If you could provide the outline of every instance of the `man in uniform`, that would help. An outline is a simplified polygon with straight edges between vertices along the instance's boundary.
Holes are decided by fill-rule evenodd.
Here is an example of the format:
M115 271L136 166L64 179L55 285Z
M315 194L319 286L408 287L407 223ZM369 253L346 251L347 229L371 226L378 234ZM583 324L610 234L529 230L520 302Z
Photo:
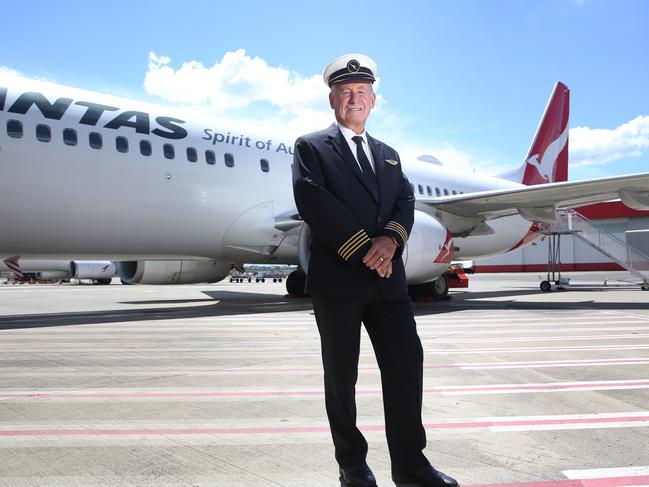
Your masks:
M324 374L326 407L342 484L351 487L376 487L374 475L366 463L367 443L356 425L355 389L359 355L361 321L365 326L374 349L381 374L387 439L391 460L392 477L395 482L418 486L457 487L456 481L433 468L423 454L426 440L421 418L423 354L408 293L404 265L401 257L414 221L414 197L409 183L403 174L398 154L394 149L368 135L364 125L376 101L372 84L375 80L376 65L367 55L347 54L337 58L328 65L322 77L330 88L329 100L337 122L325 130L299 137L296 142L293 169L294 196L300 214L311 230L312 235L306 289L313 298L315 315L320 335Z

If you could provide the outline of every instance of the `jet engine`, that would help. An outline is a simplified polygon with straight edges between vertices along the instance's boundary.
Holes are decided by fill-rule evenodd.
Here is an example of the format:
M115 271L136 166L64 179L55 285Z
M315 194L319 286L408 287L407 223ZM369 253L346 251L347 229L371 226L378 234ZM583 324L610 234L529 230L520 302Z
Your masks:
M116 267L114 263L110 261L70 261L70 276L75 279L110 279L118 274L116 272Z
M184 284L208 282L217 282L226 277L231 269L231 264L217 261L194 260L164 261L147 260L143 261L120 261L116 263L118 275L125 284L152 284L156 285L171 284Z
M453 257L454 247L452 236L446 227L436 219L421 211L415 209L415 219L408 242L403 254L408 285L421 284L435 280L447 270Z

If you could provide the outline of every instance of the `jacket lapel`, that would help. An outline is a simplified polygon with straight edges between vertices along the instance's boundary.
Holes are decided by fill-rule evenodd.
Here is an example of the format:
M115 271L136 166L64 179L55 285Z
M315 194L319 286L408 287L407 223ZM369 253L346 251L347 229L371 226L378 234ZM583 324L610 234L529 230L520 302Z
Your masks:
M378 203L378 195L374 189L366 181L355 157L351 151L349 145L342 135L336 124L334 124L327 129L327 132L329 142L334 150L345 162L361 183L374 198ZM375 158L375 164L377 164L374 150L372 150L373 157Z
M377 180L379 191L380 195L385 187L385 154L381 145L377 140L372 138L368 133L367 138L372 153Z

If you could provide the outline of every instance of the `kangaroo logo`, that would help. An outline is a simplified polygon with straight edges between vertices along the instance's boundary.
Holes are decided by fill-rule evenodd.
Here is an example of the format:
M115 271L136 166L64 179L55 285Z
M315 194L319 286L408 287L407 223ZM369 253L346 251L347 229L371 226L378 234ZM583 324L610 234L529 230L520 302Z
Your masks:
M540 154L535 154L529 157L526 161L528 165L535 168L541 177L546 183L552 181L556 162L559 155L566 145L568 138L568 127L567 124L564 130L557 139L556 139L548 145L539 162L539 158Z
M454 253L454 249L452 237L451 233L447 230L446 238L444 243L441 247L440 251L438 255L434 260L435 263L442 263L446 264L451 262Z

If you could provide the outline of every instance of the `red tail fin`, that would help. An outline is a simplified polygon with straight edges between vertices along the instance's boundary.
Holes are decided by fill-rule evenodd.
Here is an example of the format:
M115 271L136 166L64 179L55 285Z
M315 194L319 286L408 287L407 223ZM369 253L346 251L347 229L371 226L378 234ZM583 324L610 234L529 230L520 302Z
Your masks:
M557 82L544 113L524 163L515 171L500 175L501 177L528 185L533 185L553 182L566 181L568 176L568 130L569 108L569 89L562 82Z

